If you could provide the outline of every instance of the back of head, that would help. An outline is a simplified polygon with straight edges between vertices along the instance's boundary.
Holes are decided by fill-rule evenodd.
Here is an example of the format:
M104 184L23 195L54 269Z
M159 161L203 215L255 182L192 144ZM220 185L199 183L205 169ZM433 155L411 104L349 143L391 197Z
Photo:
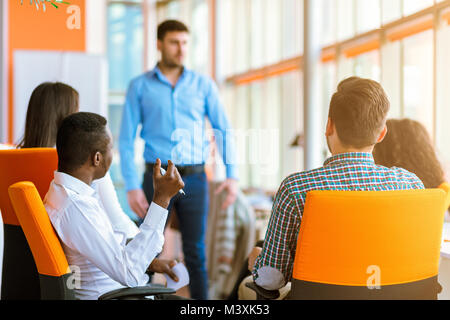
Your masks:
M64 119L58 131L56 144L58 155L58 171L67 173L82 167L91 156L97 152L105 154L110 140L107 130L107 120L103 117L97 114L84 112L80 112L71 115Z
M335 125L338 137L343 145L359 149L375 145L380 134L385 124L386 118L390 108L390 104L386 94L381 85L375 81L356 77L351 77L341 82L338 87L337 91L333 96L330 104L329 117Z
M387 167L397 167L405 169L417 175L422 181L426 188L436 188L445 181L444 172L436 154L432 141L428 132L424 126L417 121L409 119L400 119L398 120L388 120L387 123L388 132L384 140L374 148L374 157L377 164Z
M71 114L78 112L79 106L79 95L77 91L68 85L59 82L53 83L48 82L40 85L34 90L31 96L28 107L25 126L25 131L23 139L19 144L19 147L25 148L55 147L57 131L64 118Z
M189 33L189 30L187 26L183 23L177 20L167 20L163 22L158 26L157 34L157 38L158 40L163 41L165 36L168 32L185 32Z

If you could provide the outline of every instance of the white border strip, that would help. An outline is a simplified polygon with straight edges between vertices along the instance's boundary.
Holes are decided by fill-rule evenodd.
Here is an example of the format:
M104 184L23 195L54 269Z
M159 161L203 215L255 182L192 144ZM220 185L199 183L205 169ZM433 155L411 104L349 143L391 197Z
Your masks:
M0 103L1 107L0 126L0 142L7 142L8 136L8 111L9 107L8 90L8 77L9 73L8 56L9 51L8 48L8 32L9 28L8 23L8 1L2 1L2 8L0 20L1 26L1 33L0 54L1 60L0 89Z

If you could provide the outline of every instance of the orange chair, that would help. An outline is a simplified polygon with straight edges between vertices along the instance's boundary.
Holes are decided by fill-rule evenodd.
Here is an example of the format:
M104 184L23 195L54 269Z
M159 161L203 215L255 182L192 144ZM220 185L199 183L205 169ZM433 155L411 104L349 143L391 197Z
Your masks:
M70 269L65 255L59 240L53 228L41 198L32 182L20 182L13 185L9 189L9 193L13 206L30 246L39 274L41 293L41 300L71 300L75 298L74 291L77 275L73 275ZM117 299L142 298L147 296L176 293L173 290L166 288L151 286L143 287L119 289L103 295L100 299L104 300Z
M447 193L446 206L448 209L450 206L450 184L448 183L444 183L440 185L439 188L443 190Z
M40 289L38 273L29 247L13 208L8 195L8 187L17 182L26 180L34 182L42 198L45 196L52 180L54 171L57 170L57 153L55 149L22 149L20 150L0 150L0 208L2 215L4 226L4 245L2 287L1 296L2 300L32 300L40 298Z
M397 191L387 192L354 192L318 191L308 193L299 235L293 272L290 299L364 299L404 299L408 300L421 299L436 299L441 288L437 281L439 267L440 249L447 195L441 189L431 190Z

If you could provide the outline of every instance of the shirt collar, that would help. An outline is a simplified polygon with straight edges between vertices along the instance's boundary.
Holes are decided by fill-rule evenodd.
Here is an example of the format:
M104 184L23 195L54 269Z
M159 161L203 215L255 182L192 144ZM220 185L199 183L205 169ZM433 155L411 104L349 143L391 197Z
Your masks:
M156 65L149 73L149 77L154 77L156 76L160 81L165 82L170 84L166 77L161 71L157 63ZM184 65L183 67L183 71L178 81L177 85L184 79L189 72L189 71Z
M92 196L94 195L95 191L93 188L82 181L70 175L61 172L55 171L54 176L54 182L81 195Z
M341 164L360 163L366 163L375 164L375 162L372 154L370 153L359 153L356 152L352 153L347 153L339 154L335 156L331 157L325 161L324 166L329 166Z

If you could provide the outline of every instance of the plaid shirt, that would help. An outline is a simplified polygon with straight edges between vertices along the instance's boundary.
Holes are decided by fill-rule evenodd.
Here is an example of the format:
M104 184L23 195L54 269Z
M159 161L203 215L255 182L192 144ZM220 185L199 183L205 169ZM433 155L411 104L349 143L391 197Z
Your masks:
M291 280L299 230L307 194L309 191L320 190L353 191L386 191L420 189L424 189L423 183L413 174L403 169L382 167L375 164L372 154L368 153L347 153L332 157L325 162L323 167L311 171L298 173L290 176L282 183L275 199L266 235L262 252L256 261L253 276L255 281L260 278L256 283L272 283L266 289L275 289L274 286L280 288L287 282ZM264 267L268 267L269 272L259 270ZM272 275L276 280L271 280ZM284 284L280 283L284 280Z

